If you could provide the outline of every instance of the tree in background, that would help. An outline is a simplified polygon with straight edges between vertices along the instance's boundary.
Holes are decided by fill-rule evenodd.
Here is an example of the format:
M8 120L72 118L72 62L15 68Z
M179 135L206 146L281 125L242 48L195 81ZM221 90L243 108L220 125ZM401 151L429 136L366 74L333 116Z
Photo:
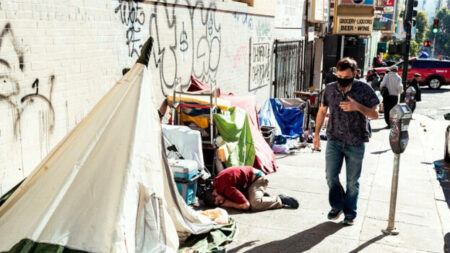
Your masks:
M423 11L418 11L418 13L416 17L416 30L415 41L420 45L422 44L426 37L425 37L427 33L428 29L427 25L428 21L428 19L427 14Z
M416 56L419 50L419 45L415 40L411 40L410 43L410 49L409 53L411 57L412 57Z
M435 56L440 55L444 55L449 56L450 54L450 12L448 8L444 7L439 10L434 18L435 19L439 19L439 32L434 36L436 36L435 47ZM434 34L432 32L432 23L429 30L428 29L427 37L431 42L433 39Z

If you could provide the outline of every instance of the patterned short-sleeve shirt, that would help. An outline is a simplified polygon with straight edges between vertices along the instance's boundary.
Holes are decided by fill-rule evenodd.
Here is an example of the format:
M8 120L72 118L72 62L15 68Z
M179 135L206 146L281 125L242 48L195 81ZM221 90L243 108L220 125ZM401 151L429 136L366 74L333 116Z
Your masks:
M348 101L349 95L357 102L369 108L379 104L380 102L373 89L366 83L356 80L355 80L352 85L351 89L345 94L338 88L338 83L334 82L327 85L324 92L322 102L323 106L327 106L330 111L329 119L327 127L327 138L333 140L337 140L349 145L359 146L369 141L368 121L366 116L361 113L356 111L350 112L346 112L341 109L339 105L341 101Z

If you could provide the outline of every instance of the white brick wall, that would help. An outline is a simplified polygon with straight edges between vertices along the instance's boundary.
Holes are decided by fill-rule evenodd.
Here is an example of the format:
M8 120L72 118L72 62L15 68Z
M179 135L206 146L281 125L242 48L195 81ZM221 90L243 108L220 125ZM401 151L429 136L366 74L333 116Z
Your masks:
M149 65L159 99L169 92L175 77L181 77L182 83L187 84L191 74L207 82L216 81L222 91L243 94L249 94L249 42L269 42L272 47L274 16L246 14L250 9L246 4L188 0L167 2L179 4L156 4L152 1L138 3L123 1L97 0L93 1L81 0L5 0L0 2L0 28L2 32L0 54L0 196L31 172L35 167L58 142L85 117L96 103L121 77L122 68L129 67L134 63L141 46L150 34L155 40L153 54ZM269 85L250 92L255 95L260 104L269 97ZM299 37L288 29L286 38Z

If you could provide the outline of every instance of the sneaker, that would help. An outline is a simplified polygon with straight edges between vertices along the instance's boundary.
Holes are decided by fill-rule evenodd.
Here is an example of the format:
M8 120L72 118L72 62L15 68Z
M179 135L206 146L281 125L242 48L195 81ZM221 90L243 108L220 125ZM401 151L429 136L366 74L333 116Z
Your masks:
M328 214L328 219L331 220L335 220L339 218L342 213L342 209L332 208Z
M280 198L283 205L283 207L289 208L296 209L299 207L299 203L298 202L295 198L287 196L288 195L282 194L278 194L279 198Z
M345 218L343 222L345 226L346 225L349 226L354 225L354 219L355 219L354 217L346 216L345 217Z

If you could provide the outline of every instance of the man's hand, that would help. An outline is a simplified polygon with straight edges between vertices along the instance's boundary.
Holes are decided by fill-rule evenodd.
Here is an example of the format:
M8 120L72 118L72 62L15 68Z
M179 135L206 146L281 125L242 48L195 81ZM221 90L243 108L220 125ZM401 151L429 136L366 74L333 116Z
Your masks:
M340 107L343 111L347 112L356 111L360 111L360 104L354 100L354 99L349 96L348 97L349 102L342 102L340 103Z
M319 151L320 151L320 137L317 133L314 137L313 141L314 149L314 150Z

